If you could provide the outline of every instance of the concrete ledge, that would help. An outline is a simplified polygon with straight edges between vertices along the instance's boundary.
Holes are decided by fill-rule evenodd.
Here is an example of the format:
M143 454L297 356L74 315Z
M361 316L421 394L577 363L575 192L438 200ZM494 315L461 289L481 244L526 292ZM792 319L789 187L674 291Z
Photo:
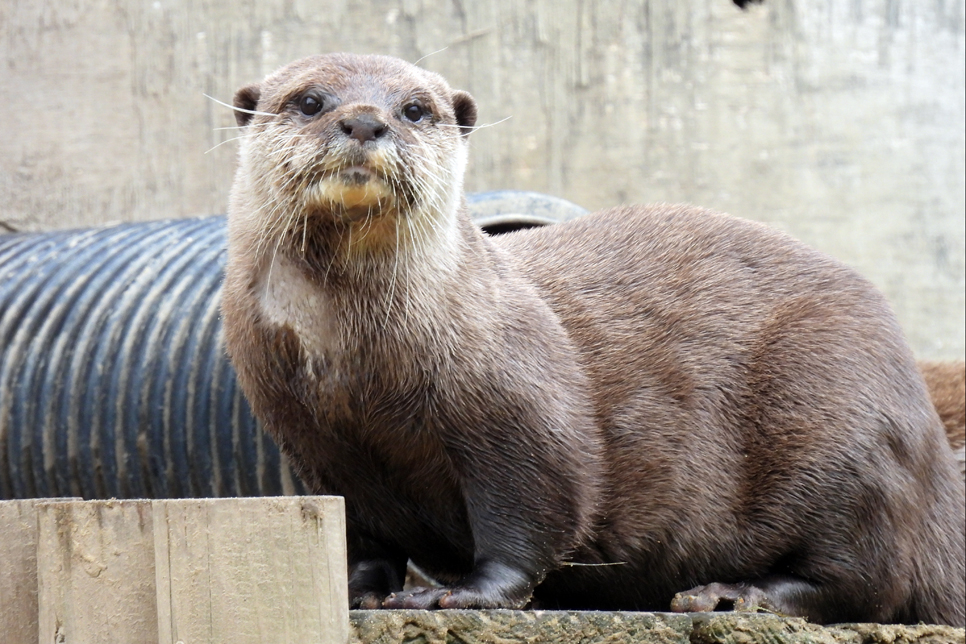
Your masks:
M853 624L824 627L811 624L801 619L784 618L767 614L735 613L698 613L694 614L566 611L377 610L373 611L350 611L351 644L624 644L964 644L966 637L965 629L930 625L905 626L869 624Z

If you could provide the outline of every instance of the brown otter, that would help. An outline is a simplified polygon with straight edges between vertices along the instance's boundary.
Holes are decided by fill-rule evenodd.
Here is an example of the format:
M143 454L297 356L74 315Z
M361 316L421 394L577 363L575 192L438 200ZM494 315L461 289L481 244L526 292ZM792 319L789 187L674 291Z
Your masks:
M964 490L942 427L896 321L883 297L853 270L763 225L687 206L613 208L567 223L489 238L468 220L462 190L468 138L477 117L474 100L436 75L387 56L326 55L297 61L235 95L238 121L246 129L229 211L229 254L223 307L228 349L253 409L293 461L312 492L342 494L346 500L352 602L362 607L523 607L533 598L545 607L667 610L691 610L753 603L820 622L873 621L964 623ZM408 557L446 585L400 590Z
M950 444L954 451L961 473L966 477L966 418L966 364L961 361L940 362L936 361L922 361L918 365L923 375L933 403L945 428Z

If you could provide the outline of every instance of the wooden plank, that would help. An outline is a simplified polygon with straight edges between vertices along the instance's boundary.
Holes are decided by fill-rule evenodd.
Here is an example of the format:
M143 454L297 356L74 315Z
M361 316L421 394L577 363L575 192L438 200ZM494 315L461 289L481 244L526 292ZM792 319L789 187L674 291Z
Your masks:
M151 501L114 501L37 502L39 534L37 553L39 640L34 641L94 644L121 642L128 644L157 644L157 619Z
M348 604L343 500L339 497L274 497L266 498L200 499L154 502L155 545L158 597L158 627L160 643L256 643L268 641L343 644L348 640Z
M27 499L0 502L0 631L6 644L36 644L38 640L38 608L37 601L38 587L36 557L38 541L37 504L46 500Z

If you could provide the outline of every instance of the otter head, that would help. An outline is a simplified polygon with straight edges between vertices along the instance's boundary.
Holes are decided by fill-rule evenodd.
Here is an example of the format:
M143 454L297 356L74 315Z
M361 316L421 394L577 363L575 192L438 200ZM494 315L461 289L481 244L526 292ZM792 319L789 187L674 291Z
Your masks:
M241 88L234 97L237 122L247 133L241 147L239 168L232 197L232 216L238 211L269 240L260 246L270 248L287 237L304 248L316 237L318 242L353 239L369 249L398 245L401 234L412 237L453 228L453 213L459 209L467 154L466 138L476 121L476 105L469 93L454 90L438 75L391 57L333 54L306 58L281 68L260 83Z

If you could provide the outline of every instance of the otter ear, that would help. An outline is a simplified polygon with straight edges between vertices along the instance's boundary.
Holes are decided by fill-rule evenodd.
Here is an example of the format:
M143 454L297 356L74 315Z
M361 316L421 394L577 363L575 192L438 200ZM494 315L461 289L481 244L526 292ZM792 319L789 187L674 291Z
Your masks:
M453 92L452 101L457 123L461 128L461 132L463 136L468 136L472 131L477 119L477 106L475 101L469 93L458 90Z
M260 97L260 87L256 84L252 84L239 89L235 94L233 102L235 109L235 117L238 125L244 127L251 121L254 112Z

